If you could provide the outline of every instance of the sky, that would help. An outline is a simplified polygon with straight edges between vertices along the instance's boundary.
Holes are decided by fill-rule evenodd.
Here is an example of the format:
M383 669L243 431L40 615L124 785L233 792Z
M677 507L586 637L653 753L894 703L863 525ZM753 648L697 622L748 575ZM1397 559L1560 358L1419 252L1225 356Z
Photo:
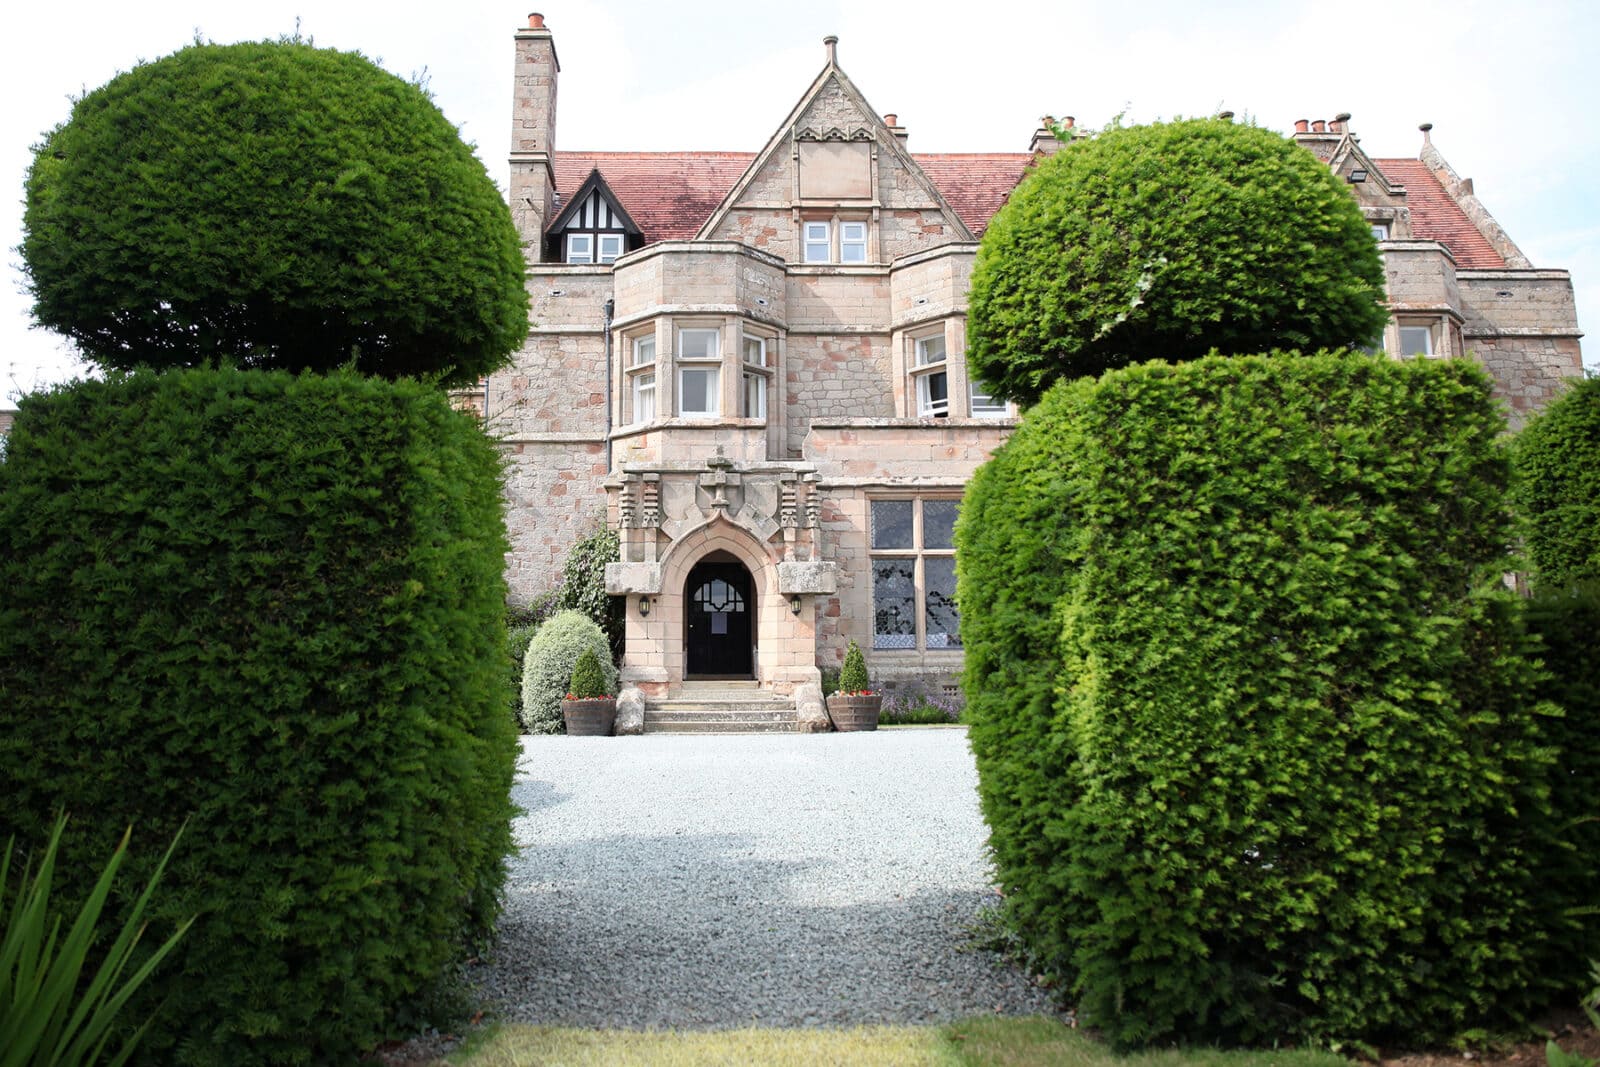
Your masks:
M1072 116L1088 127L1231 111L1284 133L1299 119L1328 119L1347 110L1364 149L1375 157L1414 157L1422 145L1418 124L1431 121L1433 142L1537 267L1569 269L1574 280L1580 329L1600 330L1600 141L1600 69L1592 54L1600 35L1600 6L1588 0L1393 0L1377 6L1265 0L1045 0L915 0L714 0L673 4L644 0L526 0L522 3L309 0L147 0L141 1L24 4L9 14L0 54L0 175L5 275L0 291L0 407L22 394L87 372L61 337L32 326L20 259L23 184L35 143L70 114L72 100L140 62L157 59L199 39L221 43L301 34L318 45L360 52L401 77L421 79L503 190L507 181L514 32L534 9L543 12L560 60L556 149L759 151L826 62L822 37L837 34L839 64L877 110L899 114L913 152L1024 151L1041 115ZM1585 364L1600 369L1600 333L1585 344Z

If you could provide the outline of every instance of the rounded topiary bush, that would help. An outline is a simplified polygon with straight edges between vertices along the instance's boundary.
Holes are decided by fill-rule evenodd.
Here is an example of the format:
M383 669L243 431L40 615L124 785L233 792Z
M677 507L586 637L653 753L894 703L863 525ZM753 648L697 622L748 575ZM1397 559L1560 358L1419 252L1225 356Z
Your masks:
M973 375L998 395L1031 405L1055 382L1147 360L1186 361L1216 351L1226 355L1368 344L1386 322L1383 268L1371 232L1354 197L1323 161L1279 133L1219 118L1203 118L1110 129L1072 141L1034 166L988 224L972 270L967 356Z
M572 682L574 668L585 649L592 650L599 664L606 693L616 693L618 673L611 660L608 641L603 631L592 619L577 610L564 610L555 614L541 626L528 648L522 685L523 701L522 725L525 732L532 734L562 733L563 723L560 705Z
M480 161L422 87L392 75L358 54L282 41L194 45L120 75L76 101L70 119L44 137L27 178L22 253L38 323L69 336L88 359L108 368L185 367L225 361L241 367L326 370L348 365L386 378L439 376L446 384L467 383L504 364L526 336L528 304L520 244L506 204Z
M1600 582L1600 377L1575 382L1517 435L1512 448L1517 479L1515 499L1524 521L1526 544L1535 568L1535 582L1544 588L1557 589L1582 581Z

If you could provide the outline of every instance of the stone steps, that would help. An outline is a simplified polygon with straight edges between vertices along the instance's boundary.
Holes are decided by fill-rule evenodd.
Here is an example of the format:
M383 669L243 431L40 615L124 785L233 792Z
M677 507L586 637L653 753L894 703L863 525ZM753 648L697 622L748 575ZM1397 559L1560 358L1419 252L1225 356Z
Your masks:
M643 733L713 734L744 733L792 733L798 730L796 709L793 698L766 693L753 682L690 682L672 697L646 699Z

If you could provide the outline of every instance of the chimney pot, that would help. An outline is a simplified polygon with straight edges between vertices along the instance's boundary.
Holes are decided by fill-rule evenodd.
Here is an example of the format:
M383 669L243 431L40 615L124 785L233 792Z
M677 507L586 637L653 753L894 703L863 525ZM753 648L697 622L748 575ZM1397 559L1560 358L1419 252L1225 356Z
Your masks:
M1075 120L1074 116L1069 115L1064 118L1061 125L1065 128L1070 129L1074 127Z
M1305 119L1295 120L1295 132L1303 134L1308 132L1309 124L1309 120Z
M545 28L544 17L541 13L534 12L529 14L528 18L529 22L529 28L537 30Z
M883 117L886 125L890 127L898 126L898 115L894 113L885 113Z
M823 42L826 48L828 57L828 63L831 65L837 65L837 49L838 37L835 35L828 35L823 38Z
M1312 123L1312 132L1319 133L1327 132L1326 128L1326 124L1324 120L1314 120Z

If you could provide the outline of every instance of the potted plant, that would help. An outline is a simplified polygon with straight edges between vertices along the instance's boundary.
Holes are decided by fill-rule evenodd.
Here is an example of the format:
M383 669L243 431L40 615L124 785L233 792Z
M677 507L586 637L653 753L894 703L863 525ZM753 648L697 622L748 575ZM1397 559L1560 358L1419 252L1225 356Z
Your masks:
M840 674L838 691L827 697L828 714L836 729L842 731L875 730L878 725L882 699L881 693L872 692L863 654L856 642L850 641Z
M616 711L616 696L606 693L604 677L598 658L592 648L585 648L573 667L569 691L560 704L567 734L581 736L609 736L613 733Z

